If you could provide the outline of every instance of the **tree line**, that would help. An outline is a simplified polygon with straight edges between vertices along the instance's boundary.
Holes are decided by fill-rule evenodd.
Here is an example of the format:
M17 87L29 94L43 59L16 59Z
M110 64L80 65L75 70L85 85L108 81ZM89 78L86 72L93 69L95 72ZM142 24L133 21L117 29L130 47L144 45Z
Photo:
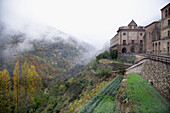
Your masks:
M37 72L34 65L28 65L30 64L26 61L25 61L23 66L20 67L19 65L19 61L17 61L13 73L13 77L10 77L9 73L6 69L2 71L0 71L0 113L21 113L26 112L24 113L31 112L35 112L38 107L39 101L40 100L36 98L41 94L42 82L42 81ZM21 69L21 73L20 71Z

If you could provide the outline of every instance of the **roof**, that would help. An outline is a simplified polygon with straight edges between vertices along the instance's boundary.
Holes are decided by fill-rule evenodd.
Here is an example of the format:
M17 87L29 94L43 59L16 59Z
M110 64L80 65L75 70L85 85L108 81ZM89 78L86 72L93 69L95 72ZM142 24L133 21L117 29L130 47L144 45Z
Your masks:
M161 9L162 10L169 6L170 4L169 2L168 4Z
M144 29L144 26L139 26L132 29L128 26L123 26L118 28L120 29L118 30L123 29L128 30L126 29L131 30L135 30Z
M113 37L112 38L111 40L115 38L118 34L117 34Z
M133 18L132 21L127 25L130 26L136 26L138 25L134 22Z
M150 26L155 23L161 23L161 21L155 21L146 26L144 27L146 28Z

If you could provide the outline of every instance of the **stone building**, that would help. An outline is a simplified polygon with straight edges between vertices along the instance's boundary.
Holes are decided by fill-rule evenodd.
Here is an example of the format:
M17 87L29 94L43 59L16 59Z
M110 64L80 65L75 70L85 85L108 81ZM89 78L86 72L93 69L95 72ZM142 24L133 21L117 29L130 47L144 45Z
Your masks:
M157 46L159 48L157 49L158 48L153 48L153 46L154 42L155 42L161 39L161 30L160 32L161 26L161 21L157 21L153 22L145 27L145 31L144 42L144 52L147 53L159 53L160 51L160 46L161 46L159 42Z
M141 26L137 26L137 24L132 20L128 26L119 27L119 30L118 30L116 35L110 40L110 50L118 50L119 53L127 53L125 52L131 53L135 52L136 53L140 53L140 52L156 54L165 55L170 55L170 3L161 9L161 21L157 21L153 22L145 27Z
M169 54L170 52L170 3L168 4L164 7L161 9L161 40L158 42L153 43L155 44L160 42L162 46L161 47L160 49L162 54Z
M143 26L137 26L137 24L132 20L129 24L128 26L124 26L120 27L119 28L116 35L110 40L110 50L115 50L117 49L119 53L134 53L143 52L144 47L143 44L144 46L143 38L145 34L145 30Z

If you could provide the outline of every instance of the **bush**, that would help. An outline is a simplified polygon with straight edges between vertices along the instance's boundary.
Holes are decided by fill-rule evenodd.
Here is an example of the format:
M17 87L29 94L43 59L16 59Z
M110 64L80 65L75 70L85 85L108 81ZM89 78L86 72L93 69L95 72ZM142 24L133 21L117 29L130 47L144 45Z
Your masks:
M63 108L63 105L59 104L58 104L55 109L55 112L58 113L59 113L61 108Z
M67 90L70 86L70 84L67 80L67 82L65 82L65 86L67 87Z
M112 59L117 59L118 55L118 51L116 50L114 50L110 52L110 55Z
M127 72L125 70L124 59L121 59L120 62L118 69L119 67L119 73L123 75L125 74L123 73Z
M98 66L96 61L95 61L92 66L93 71L94 70L98 70L97 69Z
M96 57L97 60L104 59L110 58L109 57L109 52L107 50L97 56Z
M35 111L41 106L42 106L43 103L41 97L39 96L35 96L37 97L33 97L34 103L33 107Z
M49 97L49 93L47 93L42 96L44 97L47 101Z
M49 98L48 105L47 107L48 111L52 110L55 105L57 104L57 100L54 96L50 96Z
M102 76L106 76L105 75L107 76L110 75L109 70L107 69L103 69L101 70L97 70L97 72L96 73Z

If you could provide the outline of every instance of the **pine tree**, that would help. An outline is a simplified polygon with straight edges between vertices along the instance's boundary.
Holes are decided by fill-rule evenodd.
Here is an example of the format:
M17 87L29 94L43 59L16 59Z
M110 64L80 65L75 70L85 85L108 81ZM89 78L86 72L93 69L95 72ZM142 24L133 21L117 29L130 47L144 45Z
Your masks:
M19 61L17 61L15 67L15 69L13 73L14 77L14 99L15 111L13 112L18 113L19 97Z
M0 113L10 113L11 111L11 103L10 99L11 87L11 83L9 74L7 70L2 71L4 72L0 72Z

